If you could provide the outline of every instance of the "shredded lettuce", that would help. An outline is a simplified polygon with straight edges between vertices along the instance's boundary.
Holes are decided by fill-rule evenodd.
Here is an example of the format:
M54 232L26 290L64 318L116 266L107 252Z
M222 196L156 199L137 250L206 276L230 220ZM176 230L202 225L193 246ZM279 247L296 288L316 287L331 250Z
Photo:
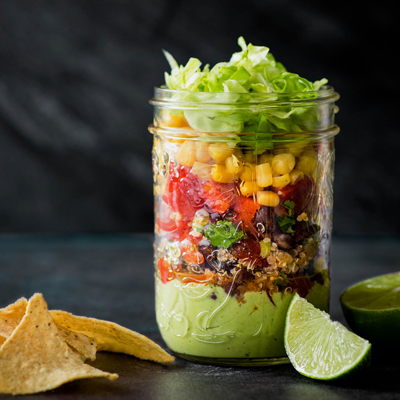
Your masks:
M243 37L239 37L238 43L242 51L233 54L229 62L220 62L210 69L208 64L201 70L202 61L191 57L185 66L179 65L170 53L163 51L171 68L171 74L165 73L166 86L170 89L206 92L261 93L282 93L315 91L328 82L324 79L312 83L296 74L288 72L283 65L275 60L268 47L247 45Z
M202 62L195 58L190 58L186 65L179 65L170 53L163 51L171 68L171 73L165 73L166 87L177 91L177 100L197 102L196 93L202 92L215 93L215 102L220 103L228 102L225 96L220 95L229 93L229 104L235 106L223 109L217 107L206 109L201 105L184 110L184 114L189 124L193 129L204 132L216 132L244 134L239 137L243 146L251 145L256 139L261 140L257 133L275 133L302 132L304 121L314 120L318 117L312 107L292 106L275 108L271 107L259 109L250 106L255 103L248 94L259 93L265 93L270 94L269 101L274 100L273 93L279 95L282 101L282 95L296 93L297 99L309 100L315 98L315 92L328 82L325 78L313 83L297 74L288 72L283 65L275 60L268 47L247 44L241 36L238 40L241 51L234 53L229 62L220 62L210 69L209 64L201 68ZM267 148L272 147L267 143L271 136L265 136L262 147ZM248 107L242 105L247 103Z

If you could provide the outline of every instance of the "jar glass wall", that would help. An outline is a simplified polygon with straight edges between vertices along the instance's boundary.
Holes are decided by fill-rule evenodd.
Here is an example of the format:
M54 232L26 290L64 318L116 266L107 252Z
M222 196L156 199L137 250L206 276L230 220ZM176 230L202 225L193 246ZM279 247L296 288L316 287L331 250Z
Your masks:
M334 124L335 102L339 97L332 87L325 87L318 92L275 94L195 93L156 88L154 99L154 123L148 128L154 136L153 159L155 207L155 243L156 317L162 336L169 348L180 357L195 361L231 365L268 365L287 361L283 341L285 314L295 292L326 312L329 308L329 260L333 195L334 137L340 129Z

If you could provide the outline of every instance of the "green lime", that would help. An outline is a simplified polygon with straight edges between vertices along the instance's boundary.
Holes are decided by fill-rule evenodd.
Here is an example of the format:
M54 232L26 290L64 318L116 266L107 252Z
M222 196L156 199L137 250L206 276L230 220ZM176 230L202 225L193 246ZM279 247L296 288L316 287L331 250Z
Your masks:
M340 299L343 312L350 327L354 332L379 345L397 344L400 336L400 272L378 276L358 283L350 287L343 292Z
M310 303L296 294L291 301L287 314L284 336L285 349L290 360L295 369L301 374L314 379L330 380L342 377L357 369L369 364L370 360L370 343L348 330L341 323L331 321L327 313L316 308Z

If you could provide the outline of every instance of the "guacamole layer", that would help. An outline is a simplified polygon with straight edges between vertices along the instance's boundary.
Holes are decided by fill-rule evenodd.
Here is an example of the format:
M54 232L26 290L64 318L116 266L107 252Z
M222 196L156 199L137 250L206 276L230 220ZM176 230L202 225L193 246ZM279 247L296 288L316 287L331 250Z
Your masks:
M279 292L270 297L265 291L257 292L246 291L243 300L239 301L219 286L201 283L183 283L177 279L164 283L156 276L156 311L157 321L163 338L170 350L183 354L201 357L224 358L273 358L286 356L283 341L284 326L286 313L294 292ZM306 298L317 307L328 312L329 302L329 281L326 277L323 284L315 282Z

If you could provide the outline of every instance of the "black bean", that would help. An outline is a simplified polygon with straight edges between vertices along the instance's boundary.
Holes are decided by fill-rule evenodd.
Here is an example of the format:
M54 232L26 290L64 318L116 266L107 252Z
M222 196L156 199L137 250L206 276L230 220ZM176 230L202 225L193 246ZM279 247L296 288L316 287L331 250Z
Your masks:
M282 233L275 233L273 236L273 241L277 244L279 248L287 250L293 247L293 238L290 234Z

